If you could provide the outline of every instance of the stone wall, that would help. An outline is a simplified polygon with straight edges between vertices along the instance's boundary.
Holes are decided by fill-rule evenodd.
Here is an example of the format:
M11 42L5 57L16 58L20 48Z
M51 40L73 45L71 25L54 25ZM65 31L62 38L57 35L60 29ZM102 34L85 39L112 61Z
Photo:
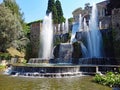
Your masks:
M118 9L114 9L112 12L112 26L116 33L116 40L120 40L120 8Z
M114 45L115 57L120 58L120 8L118 9L114 9L112 12L112 23L113 35Z
M111 16L107 16L99 18L99 26L100 30L105 29L110 29L111 27Z
M38 57L39 50L39 46L40 42L39 44L40 40L39 42L40 36L40 35L42 24L39 22L34 22L36 23L32 23L30 26L30 40L32 48L32 53L31 57Z

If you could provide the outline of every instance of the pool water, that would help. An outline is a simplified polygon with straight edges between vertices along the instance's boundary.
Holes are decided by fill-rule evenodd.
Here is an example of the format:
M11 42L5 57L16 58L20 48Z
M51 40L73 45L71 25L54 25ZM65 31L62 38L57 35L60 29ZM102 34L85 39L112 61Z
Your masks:
M9 76L1 74L0 75L0 90L112 90L111 88L97 84L93 82L92 81L93 77L89 76L76 77L66 78L33 78L17 77Z

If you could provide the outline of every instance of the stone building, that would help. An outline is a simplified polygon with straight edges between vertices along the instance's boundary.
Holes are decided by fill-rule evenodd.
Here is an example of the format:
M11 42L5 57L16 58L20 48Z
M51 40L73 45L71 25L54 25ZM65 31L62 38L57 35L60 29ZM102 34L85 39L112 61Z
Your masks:
M29 23L30 29L30 38L32 49L32 56L34 57L38 57L39 49L39 42L40 34L42 26L42 25L41 21L37 21Z
M120 8L116 9L113 9L112 12L112 24L113 34L114 48L115 57L116 57L120 58ZM119 63L120 65L120 61L119 59Z
M98 9L98 16L101 27L100 25L100 29L107 29L109 27L110 23L111 17L106 16L106 13L108 12L106 12L108 1L104 1L96 4ZM80 13L84 19L85 17L87 21L89 21L92 9L92 5L91 7L88 2L86 5L85 3L85 8L84 9L80 8L78 8L75 10L74 10L72 14L73 14L74 22L79 22L79 19Z
M82 8L78 8L72 12L74 20L74 22L79 22L79 16L80 14L83 15L83 9Z
M102 1L104 2L97 3L98 13L99 18L105 17L106 15L107 7L108 1Z
M104 2L97 3L98 13L99 21L100 29L106 29L110 28L111 22L111 16L106 16L107 14L107 7L108 1L102 1Z

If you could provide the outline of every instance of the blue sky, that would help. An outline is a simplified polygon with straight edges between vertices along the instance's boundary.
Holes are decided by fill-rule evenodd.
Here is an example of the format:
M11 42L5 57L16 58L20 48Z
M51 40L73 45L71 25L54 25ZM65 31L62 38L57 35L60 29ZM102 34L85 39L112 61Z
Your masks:
M45 15L47 7L48 1L49 0L16 0L16 1L20 7L22 12L24 12L24 17L26 22L29 22L41 19L43 19ZM97 3L105 0L60 0L62 7L65 19L66 18L72 17L72 13L75 9L80 7L84 7L85 3L89 3L88 2L92 5L93 3ZM0 4L2 1L3 0L0 0Z

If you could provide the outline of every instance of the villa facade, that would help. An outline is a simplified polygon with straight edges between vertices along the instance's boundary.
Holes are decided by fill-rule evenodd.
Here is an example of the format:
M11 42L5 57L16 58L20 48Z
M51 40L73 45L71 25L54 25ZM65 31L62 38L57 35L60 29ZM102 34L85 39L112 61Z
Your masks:
M108 1L102 1L104 2L97 3L98 12L98 16L101 27L100 25L100 29L107 29L108 28L110 24L110 20L111 18L105 15L108 13L106 12ZM73 14L74 22L79 22L79 19L80 13L84 19L85 17L87 21L89 21L92 10L92 6L88 5L90 4L85 4L85 8L84 9L80 8L78 8L75 10L74 10L72 14Z

